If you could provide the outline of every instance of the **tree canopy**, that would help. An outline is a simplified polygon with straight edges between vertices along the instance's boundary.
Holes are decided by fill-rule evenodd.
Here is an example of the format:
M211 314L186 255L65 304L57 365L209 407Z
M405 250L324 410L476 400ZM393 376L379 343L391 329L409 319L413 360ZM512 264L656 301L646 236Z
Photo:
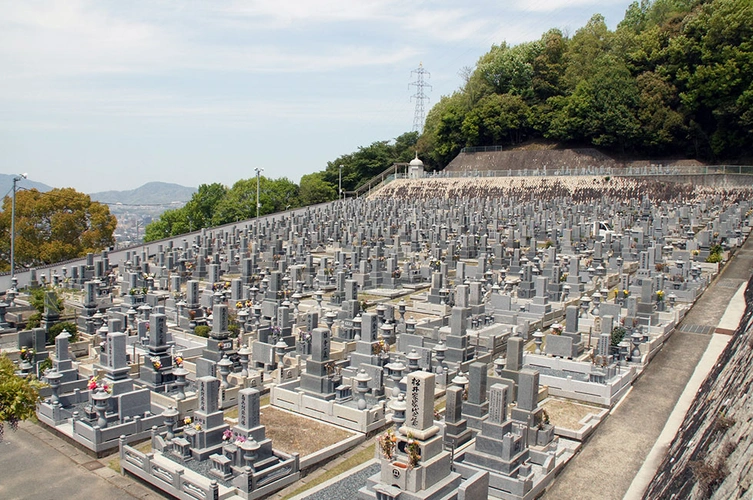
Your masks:
M475 67L465 71L465 83L454 95L442 97L430 111L418 146L432 167L444 168L464 146L513 145L528 138L545 137L564 144L597 146L608 152L650 155L683 155L712 160L750 157L753 138L753 4L745 0L644 0L631 3L616 30L609 30L600 14L595 14L588 23L569 38L557 29L546 32L539 40L510 46L502 42L480 57Z
M113 234L118 223L106 205L92 201L88 195L78 192L71 188L62 188L43 193L35 189L18 191L16 197L15 227L16 231L15 248L15 261L17 267L31 267L81 257L91 252L97 252L114 245ZM0 269L7 271L10 269L10 259L12 200L9 196L4 198L0 218Z
M396 163L409 161L414 157L418 132L409 132L399 136L393 141L378 141L353 153L344 155L328 163L326 170L302 176L299 185L284 177L275 179L259 176L259 215L265 215L303 206L335 200L338 196L340 165L343 165L342 180L343 190L350 191ZM202 185L183 208L165 211L159 218L146 226L144 242L147 242L178 235L204 228L250 219L256 217L257 193L257 179L253 177L239 180L229 189L220 184Z

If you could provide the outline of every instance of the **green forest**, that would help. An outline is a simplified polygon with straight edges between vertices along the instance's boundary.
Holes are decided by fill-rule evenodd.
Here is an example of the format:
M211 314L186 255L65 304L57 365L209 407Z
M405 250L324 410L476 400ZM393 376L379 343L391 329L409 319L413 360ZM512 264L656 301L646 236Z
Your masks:
M609 31L601 15L596 14L570 38L557 29L545 32L539 40L514 46L496 45L478 61L475 67L466 71L463 86L450 96L445 96L430 110L418 145L433 167L442 168L465 147L493 145L511 146L535 138L550 139L566 145L595 146L610 154L651 156L676 155L715 161L750 157L753 134L753 3L748 0L646 0L632 3L615 31Z
M503 42L482 55L474 67L462 69L462 86L451 95L442 97L428 113L422 135L409 131L393 141L378 141L327 163L326 169L302 177L299 186L285 178L274 180L261 177L261 214L337 199L341 164L343 190L350 191L397 162L410 162L416 149L429 169L441 170L466 146L514 146L537 138L552 141L566 147L595 147L615 157L689 157L715 162L751 161L753 138L753 5L750 0L644 0L632 3L613 32L598 13L571 36L553 28L538 40L511 46ZM219 184L203 185L185 207L167 212L146 228L146 242L206 227L250 218L256 215L256 178L250 178L227 188Z

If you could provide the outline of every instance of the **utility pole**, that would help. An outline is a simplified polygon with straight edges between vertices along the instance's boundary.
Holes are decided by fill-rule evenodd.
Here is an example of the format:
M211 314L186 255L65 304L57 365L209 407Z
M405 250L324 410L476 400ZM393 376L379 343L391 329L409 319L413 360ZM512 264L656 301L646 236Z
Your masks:
M341 201L343 199L342 180L342 171L344 167L344 165L339 165L339 197Z
M425 114L424 101L428 101L429 97L425 95L424 88L432 89L432 86L424 82L424 75L430 77L430 73L423 68L422 63L420 63L418 68L412 71L411 76L415 73L417 77L415 82L409 84L416 87L416 93L410 97L412 99L416 99L416 104L414 116L413 129L415 131L422 132L425 120Z
M262 168L256 167L255 169L257 181L256 206L256 217L255 221L257 242L260 241L259 228L259 219L261 203L260 202L260 175L263 170Z
M23 173L13 177L12 207L11 228L11 247L10 268L11 278L15 277L15 208L16 200L17 182L23 179L27 179L27 174Z
M256 217L258 220L260 213L260 206L261 208L260 199L260 174L265 169L257 167L255 169L257 181L256 205Z

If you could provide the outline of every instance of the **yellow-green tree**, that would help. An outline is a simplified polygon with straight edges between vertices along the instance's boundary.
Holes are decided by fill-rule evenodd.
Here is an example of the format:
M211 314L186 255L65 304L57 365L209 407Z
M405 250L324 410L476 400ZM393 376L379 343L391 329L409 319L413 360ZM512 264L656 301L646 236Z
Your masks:
M16 231L15 248L16 268L29 267L52 263L83 256L90 252L100 251L114 244L113 234L117 224L115 216L111 215L107 206L91 200L89 196L70 188L64 188L42 193L35 189L17 192L16 197L15 226ZM11 197L5 197L0 215L0 269L7 271L10 266L10 253L12 202Z

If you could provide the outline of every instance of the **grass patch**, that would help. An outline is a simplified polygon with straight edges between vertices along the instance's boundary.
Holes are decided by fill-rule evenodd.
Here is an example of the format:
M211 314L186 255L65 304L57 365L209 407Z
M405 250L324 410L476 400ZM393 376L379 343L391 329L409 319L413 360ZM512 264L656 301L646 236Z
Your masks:
M117 459L113 459L108 462L108 467L116 472L120 474L122 471L120 464L120 460L116 458Z
M289 499L304 492L305 491L325 482L345 472L374 458L375 454L375 444L372 439L370 445L354 454L354 455L343 461L324 473L301 486L283 499Z

